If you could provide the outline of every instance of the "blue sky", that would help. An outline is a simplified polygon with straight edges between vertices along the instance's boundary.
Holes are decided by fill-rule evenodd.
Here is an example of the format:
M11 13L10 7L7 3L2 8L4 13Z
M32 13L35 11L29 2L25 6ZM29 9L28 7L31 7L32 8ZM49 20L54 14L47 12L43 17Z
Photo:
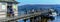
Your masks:
M20 5L31 4L60 4L60 0L15 0L21 3L18 4Z

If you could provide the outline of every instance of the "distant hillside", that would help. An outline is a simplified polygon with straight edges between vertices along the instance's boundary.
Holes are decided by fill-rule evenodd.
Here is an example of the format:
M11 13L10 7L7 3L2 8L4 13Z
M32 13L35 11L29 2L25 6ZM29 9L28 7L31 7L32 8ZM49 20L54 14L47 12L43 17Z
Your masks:
M25 10L25 8L28 10L34 8L36 9L41 8L47 8L45 9L50 8L54 8L59 11L60 11L60 5L24 5L22 6L18 6L18 9L21 10Z

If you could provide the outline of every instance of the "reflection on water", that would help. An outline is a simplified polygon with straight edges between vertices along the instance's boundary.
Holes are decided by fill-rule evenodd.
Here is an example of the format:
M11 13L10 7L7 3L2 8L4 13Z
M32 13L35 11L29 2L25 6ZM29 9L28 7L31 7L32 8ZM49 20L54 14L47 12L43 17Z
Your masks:
M24 22L23 19L21 19L17 22ZM30 22L29 18L26 22Z
M57 16L53 22L60 22L60 16Z
M56 16L55 20L51 21L47 21L50 22L60 22L60 16ZM25 22L23 20L19 20L18 22ZM28 22L30 22L30 20L25 21Z

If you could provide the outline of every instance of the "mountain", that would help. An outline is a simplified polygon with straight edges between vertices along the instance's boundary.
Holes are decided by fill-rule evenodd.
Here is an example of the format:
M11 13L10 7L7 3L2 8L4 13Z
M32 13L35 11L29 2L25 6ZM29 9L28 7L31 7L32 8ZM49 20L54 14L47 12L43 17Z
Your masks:
M34 8L52 8L59 9L60 7L60 5L24 5L22 6L18 6L19 9L24 9L25 8L29 9Z
M26 5L18 6L19 11L22 11L20 10L24 11L25 9L29 10L33 8L36 9L45 8L46 9L51 8L55 8L60 14L59 10L60 12L60 5L40 5L38 4L34 5L28 4L30 5Z

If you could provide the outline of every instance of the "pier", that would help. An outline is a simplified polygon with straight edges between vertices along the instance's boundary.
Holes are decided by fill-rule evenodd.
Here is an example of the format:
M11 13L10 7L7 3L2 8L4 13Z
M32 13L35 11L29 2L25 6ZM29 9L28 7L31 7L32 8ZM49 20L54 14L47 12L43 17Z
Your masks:
M29 6L29 4L27 5L28 6L28 10L27 7L25 8L24 6L26 6L26 5L23 5L23 8L20 6L21 7L20 9L18 9L19 6L18 6L19 2L16 1L16 0L0 0L0 22L18 22L20 19L23 19L24 22L26 22L29 18L30 22L48 22L49 20L51 21L55 19L54 17L57 16L58 12L54 8L51 7L55 7L54 5L46 5L46 7L45 7L45 5L32 5L30 4L30 6ZM19 11L22 10L23 12L22 14L19 14L20 12ZM46 7L49 7L50 6L51 8L49 8L47 9ZM43 7L43 8L37 8L37 7ZM29 7L31 7L31 9L29 9ZM37 6L37 7L34 6ZM60 22L60 20L59 21ZM57 6L56 7L57 7ZM33 7L34 7L34 8ZM45 7L45 8L44 7ZM22 8L22 9L21 8ZM45 8L46 8L46 9ZM58 17L57 17L58 18ZM59 19L60 19L60 18ZM55 20L56 21L56 20Z
M38 12L36 12L32 13L34 14L29 14L18 16L10 17L0 18L0 21L3 22L17 22L17 20L22 19L24 19L24 22L26 22L26 20L30 19L30 22L35 22L36 18L40 19L37 21L40 22L41 22L41 16L40 15L44 13L48 13L48 11L46 10Z

